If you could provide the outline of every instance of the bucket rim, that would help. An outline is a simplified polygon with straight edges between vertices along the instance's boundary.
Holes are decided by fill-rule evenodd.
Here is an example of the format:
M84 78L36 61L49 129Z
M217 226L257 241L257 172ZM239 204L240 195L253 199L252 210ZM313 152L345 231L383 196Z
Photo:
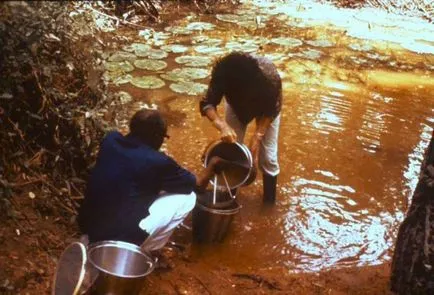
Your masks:
M154 260L152 258L148 253L144 251L137 245L126 242L120 241L108 240L106 241L102 241L91 244L88 249L88 261L96 268L104 273L117 277L124 278L132 278L130 279L139 278L143 278L148 275L154 270L155 266ZM137 275L128 275L118 274L110 271L100 266L94 262L91 255L94 250L107 246L110 246L128 250L142 255L148 259L146 263L149 267L144 273Z
M239 212L242 206L235 201L236 207L234 208L229 209L215 208L210 208L198 202L197 201L196 206L200 208L205 211L213 213L217 213L223 215L232 215L235 213Z

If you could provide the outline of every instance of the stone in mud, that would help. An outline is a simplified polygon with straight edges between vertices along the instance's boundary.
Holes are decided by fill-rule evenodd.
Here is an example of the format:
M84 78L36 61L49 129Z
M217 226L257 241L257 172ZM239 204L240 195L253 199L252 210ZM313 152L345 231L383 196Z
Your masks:
M213 46L201 45L199 45L194 47L194 50L199 53L215 56L222 55L226 53L226 50L222 48Z
M109 71L118 72L129 72L134 70L134 67L127 61L123 61L119 62L105 62L104 65L105 69Z
M180 64L184 64L185 66L192 67L205 67L209 66L212 62L213 61L212 58L205 56L191 56L185 55L187 56L180 56L176 58L175 59L176 62Z
M176 82L185 81L189 81L199 79L203 79L209 76L209 70L206 69L189 67L184 67L186 68L176 68L171 71L165 73L160 75L162 78L167 80Z
M320 39L316 40L312 40L306 41L306 43L312 46L317 47L330 47L334 45L331 41L324 39Z
M215 25L210 23L204 22L192 22L186 26L186 29L191 30L196 30L200 31L207 30L211 30L215 28Z
M167 67L167 63L163 61L157 60L147 59L143 59L141 60L137 60L134 62L134 66L135 66L138 68L153 71L158 71L163 69Z
M122 51L118 51L111 55L108 60L112 62L119 62L126 61L133 62L137 57L133 53L129 52Z
M271 42L275 44L283 46L292 48L297 47L303 44L303 43L301 40L289 37L277 37L279 38L275 38L271 39Z
M228 42L225 47L230 50L233 51L237 51L250 53L255 52L259 49L259 46L252 42L240 43L242 42L230 41L232 42Z
M167 52L178 53L183 53L187 51L188 51L188 47L183 45L175 44L169 44L171 45L166 45L159 47L163 50Z
M142 76L140 77L133 77L130 82L133 85L140 88L149 89L155 89L163 87L166 83L161 79L155 76Z
M182 81L177 83L173 83L169 86L171 90L177 93L181 93L191 95L197 95L204 94L207 89L207 85L200 83L193 82L189 81Z

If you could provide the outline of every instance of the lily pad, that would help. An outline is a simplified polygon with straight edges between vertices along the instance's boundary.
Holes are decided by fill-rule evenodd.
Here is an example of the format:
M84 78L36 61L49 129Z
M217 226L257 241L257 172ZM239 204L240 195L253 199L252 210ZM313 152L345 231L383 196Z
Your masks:
M216 46L220 45L223 41L220 39L215 38L211 38L205 35L198 35L200 36L196 36L192 37L192 44L196 44L212 46Z
M170 32L176 35L189 35L193 33L193 31L188 29L184 27L174 26L170 27L166 27L165 30L166 31Z
M347 46L352 49L352 50L365 52L368 51L372 50L374 48L371 45L367 44L363 44L353 43L355 44L351 44Z
M188 49L188 47L183 45L176 44L172 44L170 45L166 45L159 47L163 50L167 52L179 53L183 53L187 51Z
M254 21L254 17L251 16L231 14L217 14L216 17L219 20L224 22L237 23L249 21Z
M135 66L138 68L153 71L158 71L163 69L167 67L167 63L163 61L159 60L145 59L141 59L143 60L137 60L134 62L134 66Z
M259 48L259 46L252 42L244 43L237 42L235 41L230 41L232 42L228 42L225 47L230 50L234 51L249 52L254 52L258 50Z
M112 62L116 62L127 61L132 62L137 58L133 53L129 52L122 51L118 51L111 55L108 60Z
M220 47L211 46L203 45L197 45L199 46L195 46L194 50L199 53L216 56L217 55L222 55L226 53L226 50Z
M309 49L307 50L297 54L297 56L308 59L315 60L320 58L322 54L322 52L314 49Z
M306 41L306 43L312 46L317 47L330 47L334 45L331 41L324 39L320 39L316 40L312 40Z
M122 61L120 62L105 62L104 65L106 70L110 71L129 72L134 70L134 67L127 61Z
M119 99L121 104L125 104L131 102L133 99L131 95L127 92L123 91L119 91L116 95Z
M175 57L175 61L180 64L184 64L185 66L192 67L206 67L210 65L213 61L210 57L202 56L180 56L176 58Z
M111 71L106 71L103 76L103 79L116 85L118 85L128 83L131 81L132 77L130 74L125 74L125 73L120 71L116 71L110 72Z
M169 84L171 85L169 86L171 90L177 93L183 93L189 95L197 95L204 94L207 89L208 86L204 84L188 81L181 81L181 82Z
M186 26L186 29L191 30L196 30L200 31L205 30L210 30L214 29L215 25L210 23L204 22L192 22Z
M163 78L167 80L176 82L185 81L189 81L197 79L203 79L209 76L209 72L207 69L188 67L184 67L186 68L176 68L171 71L164 73L166 74L159 75Z
M264 56L272 61L272 62L277 63L282 62L288 59L288 55L287 54L279 53L268 53L270 54L265 54Z
M143 57L147 57L151 59L162 59L167 57L168 55L169 54L165 51L159 49L155 49L151 48L150 49L143 51L135 51L135 54L138 56Z
M133 77L132 80L129 82L133 85L140 88L149 89L155 89L163 87L166 83L161 79L155 76L151 76L147 75L149 76Z
M141 43L132 43L132 44L124 46L121 48L125 51L130 52L140 51L138 52L145 51L146 51L150 49L151 47L150 45Z
M303 43L301 40L293 38L287 37L277 37L279 38L275 38L271 39L271 42L275 44L283 46L293 48L302 45Z

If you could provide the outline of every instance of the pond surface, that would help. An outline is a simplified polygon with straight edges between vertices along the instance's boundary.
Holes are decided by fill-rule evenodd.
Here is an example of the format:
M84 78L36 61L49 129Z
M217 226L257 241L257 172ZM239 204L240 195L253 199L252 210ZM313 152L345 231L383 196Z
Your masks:
M281 171L276 205L272 208L262 207L262 186L260 176L255 183L239 191L238 199L243 208L235 219L232 231L223 244L215 246L193 246L193 257L213 267L229 267L241 271L260 269L286 268L290 271L312 271L334 267L377 264L390 260L395 237L416 184L424 150L428 144L434 125L434 27L427 24L420 25L410 19L379 15L373 18L369 11L353 12L314 4L280 5L266 3L261 5L246 5L230 13L204 16L189 15L152 30L122 32L130 41L118 46L133 54L119 53L112 59L121 63L119 71L111 62L109 69L119 84L111 84L113 91L125 91L131 95L131 114L140 107L160 108L168 118L170 139L164 144L164 150L186 167L197 172L201 167L200 156L209 142L218 138L218 132L199 114L198 103L206 88L212 63L218 57L232 50L243 50L272 58L282 75L284 96L279 144ZM137 59L160 60L166 63L137 61ZM139 46L132 43L142 43L150 46Z

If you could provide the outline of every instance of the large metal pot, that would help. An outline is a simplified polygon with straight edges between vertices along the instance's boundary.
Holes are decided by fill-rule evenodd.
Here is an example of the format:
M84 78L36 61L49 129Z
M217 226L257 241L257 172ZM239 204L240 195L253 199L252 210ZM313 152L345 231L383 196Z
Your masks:
M95 295L104 294L118 295L123 294L139 294L140 290L143 288L146 276L151 273L155 266L154 260L150 256L143 252L141 248L133 244L117 241L103 241L89 246L88 255L89 267L93 267L98 273L92 284L89 294Z
M255 169L251 153L245 145L237 142L235 143L228 143L221 141L213 141L205 150L203 158L204 166L207 167L212 157L217 156L232 163L217 177L217 190L225 190L229 188L232 190L244 185L247 185L254 181ZM214 184L215 180L211 182Z
M59 260L54 278L52 290L52 295L97 295L101 294L110 295L130 294L132 295L139 294L140 290L143 288L146 276L150 274L155 267L155 263L151 256L149 255L136 245L119 241L104 241L91 244L87 247L87 242L75 242L69 245L62 254Z

